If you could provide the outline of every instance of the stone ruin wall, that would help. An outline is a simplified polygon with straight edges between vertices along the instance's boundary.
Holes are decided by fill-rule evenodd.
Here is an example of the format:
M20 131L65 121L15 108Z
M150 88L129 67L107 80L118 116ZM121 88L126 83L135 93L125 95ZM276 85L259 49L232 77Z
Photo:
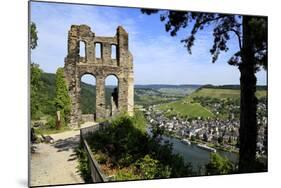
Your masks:
M128 34L120 25L117 29L116 35L113 37L109 37L95 36L95 33L91 31L90 27L86 25L72 25L70 30L68 33L68 53L65 59L65 64L64 68L65 76L67 82L72 103L70 122L70 127L77 127L82 118L82 114L80 106L80 93L81 89L80 85L81 77L86 74L90 74L94 76L96 80L96 111L95 115L96 119L104 118L108 117L108 110L106 110L105 93L105 80L107 76L114 75L118 80L118 107L114 109L115 113L124 112L128 112L129 116L133 114L134 102L134 91L133 58L128 48ZM101 53L101 58L96 58L95 51L96 43L100 43ZM80 57L79 53L81 41L85 44L85 57ZM116 59L111 59L111 46L116 45Z

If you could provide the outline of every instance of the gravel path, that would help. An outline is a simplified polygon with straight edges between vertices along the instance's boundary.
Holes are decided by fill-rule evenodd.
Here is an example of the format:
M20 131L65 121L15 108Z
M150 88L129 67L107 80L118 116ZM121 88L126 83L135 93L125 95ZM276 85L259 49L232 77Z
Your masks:
M78 161L76 156L74 150L78 145L80 140L79 130L73 130L65 132L51 135L50 136L54 139L54 143L50 144L42 143L36 145L36 152L31 155L31 186L53 185L66 184L71 184L84 183L77 169ZM82 125L81 127L86 127L94 124L89 122Z

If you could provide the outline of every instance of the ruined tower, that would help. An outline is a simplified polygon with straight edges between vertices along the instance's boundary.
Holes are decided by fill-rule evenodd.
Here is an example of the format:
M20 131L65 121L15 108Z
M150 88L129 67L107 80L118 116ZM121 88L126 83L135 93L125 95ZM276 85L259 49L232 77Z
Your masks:
M134 102L133 95L134 97L134 86L133 82L134 78L133 73L133 58L128 47L128 34L120 25L117 29L116 35L112 37L95 36L95 33L91 31L90 27L86 25L72 25L70 30L68 33L68 53L65 59L65 65L64 67L65 77L67 81L72 104L70 123L70 127L77 127L82 118L82 115L80 105L80 93L81 89L80 85L81 77L85 74L92 74L96 79L96 110L95 115L97 119L104 118L108 116L105 105L105 80L107 76L114 75L118 80L118 97L117 102L118 106L113 110L117 113L122 112L128 112L129 116L133 114ZM79 52L81 43L84 43L85 49L85 57L80 57ZM116 50L116 58L112 59L111 54L113 46ZM100 57L97 57L95 53L98 44L100 47Z

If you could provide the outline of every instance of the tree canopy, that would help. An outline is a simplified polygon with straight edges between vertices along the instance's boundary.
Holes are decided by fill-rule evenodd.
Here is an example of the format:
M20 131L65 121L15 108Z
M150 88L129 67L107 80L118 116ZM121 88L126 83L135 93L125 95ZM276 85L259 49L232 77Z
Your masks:
M234 170L234 166L227 158L223 157L216 153L211 153L210 158L210 160L208 164L206 164L206 174L209 175L215 175L228 174L233 172Z
M36 26L36 25L33 21L30 26L30 47L31 49L35 49L37 47L38 35L37 36L38 32Z
M237 38L239 45L239 50L230 58L228 62L230 65L234 65L238 66L242 63L241 59L243 46L242 25L242 16L236 15L213 13L185 12L187 11L161 11L153 9L142 9L141 11L149 15L154 13L161 12L160 17L160 21L164 22L166 31L170 33L171 36L176 36L179 30L187 28L189 25L192 29L190 34L185 38L181 40L184 44L190 54L192 53L192 48L195 43L196 34L201 30L211 25L213 26L213 45L210 51L212 58L212 63L216 62L221 52L227 52L229 49L227 45L228 42L231 38L231 33L233 33ZM256 70L257 70L262 66L267 69L267 17L256 17L251 17L250 26L253 34L252 39L255 56L255 60Z
M58 68L56 74L56 91L55 102L56 110L61 112L61 119L64 120L63 124L68 122L69 120L69 116L71 108L71 100L69 95L68 94L68 88L66 82L64 78L64 72L63 68Z
M32 63L31 62L30 69L30 98L31 102L30 106L31 110L31 119L36 119L40 113L41 106L40 105L40 101L39 103L40 98L38 94L38 91L41 89L42 85L41 78L42 70L40 69L38 64ZM35 49L37 46L37 41L38 39L36 27L35 23L32 23L30 27L30 31L31 43L30 47L31 49Z
M30 76L31 74L30 83L30 90L31 106L30 104L31 112L31 119L37 119L39 114L40 114L41 107L39 95L38 96L39 91L42 87L42 83L41 78L42 70L40 69L38 64L32 63L30 72L31 70Z
M212 63L216 62L221 52L227 52L229 49L228 41L230 40L232 35L236 36L239 46L239 50L233 54L231 58L228 60L228 64L238 66L240 73L240 87L241 91L240 102L240 117L239 140L239 172L256 172L256 151L257 133L258 129L257 124L257 99L255 95L256 89L256 84L257 80L255 74L261 67L267 69L267 48L268 44L267 37L267 17L256 16L236 15L213 13L207 13L165 10L161 11L153 9L141 9L142 13L151 14L161 12L160 16L160 20L165 23L165 30L175 37L180 29L184 29L191 25L191 33L185 38L181 40L184 44L190 54L192 47L195 43L196 34L201 30L211 25L213 28L213 45L210 51L212 58Z

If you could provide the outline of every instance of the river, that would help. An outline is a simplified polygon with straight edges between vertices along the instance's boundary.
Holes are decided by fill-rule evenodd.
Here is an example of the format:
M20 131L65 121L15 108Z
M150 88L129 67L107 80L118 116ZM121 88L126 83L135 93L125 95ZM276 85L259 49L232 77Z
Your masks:
M190 143L192 144L189 145L182 142L178 139L173 137L163 136L162 135L163 141L168 141L173 144L173 152L178 154L182 156L185 162L190 162L194 170L198 171L200 167L204 169L205 163L206 165L209 161L211 152L200 148L195 144ZM217 154L218 153L223 156L226 157L233 162L236 163L238 162L238 154L232 152L228 152L220 150L217 150ZM151 132L149 128L147 131L150 136Z

